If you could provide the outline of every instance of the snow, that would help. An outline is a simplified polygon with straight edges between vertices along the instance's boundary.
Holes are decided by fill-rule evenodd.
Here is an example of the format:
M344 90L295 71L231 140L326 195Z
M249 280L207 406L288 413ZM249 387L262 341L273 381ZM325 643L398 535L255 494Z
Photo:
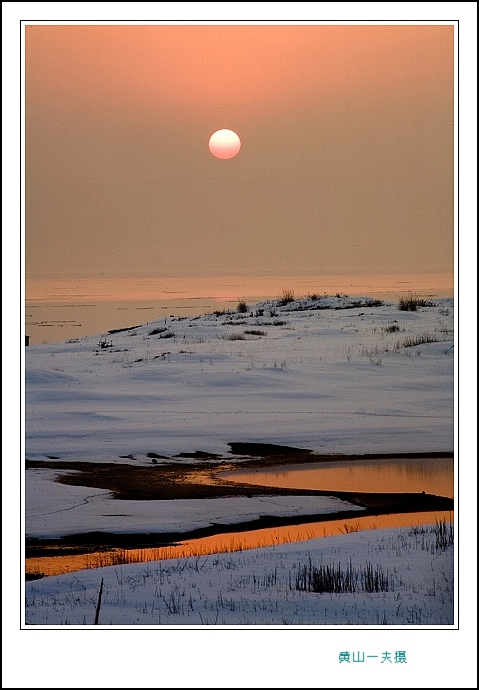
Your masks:
M400 626L423 625L452 626L454 618L453 547L437 548L433 526L430 530L409 529L368 531L235 553L200 556L133 565L114 566L54 577L27 583L26 620L27 625L93 625L100 584L104 580L99 624L106 626L286 626ZM373 572L382 573L388 580L387 591L369 592L362 590L359 581L355 593L321 593L297 590L296 583L302 569L311 562L316 567L351 568L358 573L370 566Z
M120 456L134 455L138 465L145 462L148 451L171 457L182 452L206 451L230 457L228 443L242 441L298 446L322 453L339 453L444 451L453 449L454 409L454 316L453 299L440 299L435 307L409 312L400 312L394 302L382 306L349 308L354 300L326 297L315 300L300 300L283 306L267 303L251 307L247 314L229 313L201 317L160 319L133 330L26 348L26 382L25 449L28 459L45 459L50 455L69 460L125 462ZM431 341L408 347L414 339ZM157 328L167 328L166 332L150 335ZM101 341L113 346L100 348ZM264 332L256 336L245 331Z
M73 461L128 463L141 466L151 463L148 452L167 457L157 463L187 463L195 461L175 455L200 451L218 454L217 461L243 458L231 454L229 442L271 443L311 449L315 453L339 453L452 451L454 447L454 304L450 297L413 312L400 311L396 303L381 304L367 297L304 297L282 305L280 300L251 305L245 315L234 310L187 318L165 318L128 331L105 333L61 343L32 346L25 349L25 456L31 460L59 459ZM354 509L332 498L282 497L270 502L246 498L161 502L115 501L103 490L59 485L52 470L27 470L26 475L25 533L29 537L52 537L87 531L141 532L183 531L213 523L232 524L261 515L300 515Z
M231 525L257 519L261 516L293 516L332 513L363 509L336 498L319 496L277 496L229 498L150 501L111 500L111 493L98 489L65 485L53 482L58 472L46 469L34 469L26 471L26 533L29 538L48 538L100 530L119 534L132 533L181 533L213 525Z
M218 455L204 461L206 466L232 460L240 464L246 457L232 454L230 442L268 443L309 449L315 454L441 452L454 450L454 302L446 297L414 312L402 312L394 302L380 304L367 297L324 296L298 299L287 304L271 301L250 306L245 314L234 310L188 318L169 317L126 331L102 334L60 343L25 348L25 455L29 460L109 462L151 467L151 452L164 457L156 463L188 464L199 460L178 455L201 451ZM51 577L26 583L25 624L37 626L91 626L100 582L104 578L101 624L107 626L455 626L453 546L437 550L433 525L422 535L409 528L375 530L241 552L118 566ZM119 533L183 532L211 525L236 525L263 516L296 517L362 509L330 496L274 496L155 501L117 500L106 490L62 485L54 480L61 470L36 468L25 471L25 532L28 538L52 538L95 530ZM391 591L319 594L299 591L290 585L301 566L310 561L315 565L384 569L391 579Z

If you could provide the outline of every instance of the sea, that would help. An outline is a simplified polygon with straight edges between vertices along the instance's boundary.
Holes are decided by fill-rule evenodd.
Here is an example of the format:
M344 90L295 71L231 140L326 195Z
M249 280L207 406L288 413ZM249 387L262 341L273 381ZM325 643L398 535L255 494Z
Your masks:
M265 300L280 298L286 291L298 298L310 295L346 295L350 297L371 297L394 303L399 297L410 294L429 299L454 296L454 276L449 273L429 273L424 274L376 275L298 275L193 277L62 279L26 279L25 284L25 342L31 346L65 341L95 335L106 335L109 331L142 325L165 318L202 315L225 309L235 309L240 300L252 305Z

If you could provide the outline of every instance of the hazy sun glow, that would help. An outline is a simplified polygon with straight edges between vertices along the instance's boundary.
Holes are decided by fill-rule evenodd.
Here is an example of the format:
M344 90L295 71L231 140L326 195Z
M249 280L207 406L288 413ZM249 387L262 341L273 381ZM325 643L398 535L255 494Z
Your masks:
M241 147L241 142L239 136L234 131L227 129L222 129L215 132L209 139L209 150L214 156L220 159L229 159L237 155Z
M65 24L25 25L25 176L25 270L27 278L161 277L160 260L170 276L217 275L219 265L224 275L330 276L449 273L453 284L454 250L454 25L215 24L211 25L72 25ZM239 151L221 151L212 144L222 127L238 133ZM179 180L188 181L188 195L179 194ZM254 251L244 252L245 234ZM132 225L138 235L133 252ZM299 228L293 242L292 228Z

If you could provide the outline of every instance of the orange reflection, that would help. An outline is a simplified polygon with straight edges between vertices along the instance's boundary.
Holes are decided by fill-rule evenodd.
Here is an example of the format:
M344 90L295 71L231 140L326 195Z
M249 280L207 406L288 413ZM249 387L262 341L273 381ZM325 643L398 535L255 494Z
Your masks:
M412 291L418 295L453 296L454 276L448 273L423 274L370 274L311 276L304 275L244 276L231 275L202 277L132 278L105 277L101 279L41 279L27 278L25 289L27 302L66 303L92 303L117 301L189 299L200 298L237 300L239 293L249 299L254 298L263 299L279 297L282 284L293 284L296 295L346 293L351 296L365 294L374 297L389 297L394 300L402 293Z
M275 487L371 493L427 493L452 498L454 494L454 458L426 458L418 459L400 458L392 460L355 460L351 462L329 462L320 466L302 465L293 465L277 467L254 471L242 470L221 473L221 478L246 483Z
M433 524L438 521L452 522L454 513L425 512L362 517L289 526L217 535L189 541L174 546L139 549L120 549L106 552L77 555L30 558L26 559L26 573L42 573L49 576L102 567L169 559L174 558L234 552L262 547L303 541L365 530Z

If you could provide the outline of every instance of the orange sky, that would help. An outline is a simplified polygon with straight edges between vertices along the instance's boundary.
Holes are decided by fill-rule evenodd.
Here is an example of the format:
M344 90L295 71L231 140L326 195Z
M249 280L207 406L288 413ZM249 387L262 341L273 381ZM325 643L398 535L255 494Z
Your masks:
M26 277L75 277L317 273L452 272L454 259L453 192L454 94L453 25L414 26L228 25L221 26L173 25L29 25L25 26L26 199ZM208 153L208 137L220 128L234 129L243 140L239 156L222 162Z

